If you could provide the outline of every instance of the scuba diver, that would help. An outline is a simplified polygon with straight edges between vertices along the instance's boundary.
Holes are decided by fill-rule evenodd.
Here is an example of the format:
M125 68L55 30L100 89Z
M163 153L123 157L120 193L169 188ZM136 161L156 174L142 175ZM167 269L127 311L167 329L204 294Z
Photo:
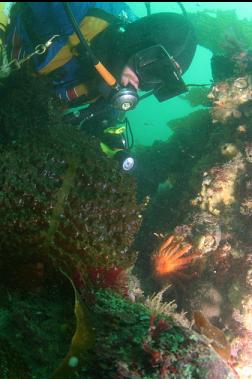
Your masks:
M126 116L127 111L136 107L137 103L152 94L161 102L188 91L182 76L191 64L196 48L196 40L193 28L185 14L165 13L150 14L150 3L146 3L148 12L146 17L138 18L126 3L118 2L28 2L14 4L10 13L10 22L7 28L6 39L7 53L9 61L30 60L32 73L47 76L51 81L56 93L66 106L65 115L66 119L101 139L101 148L107 155L115 158L121 163L124 170L130 170L134 165L134 160L131 156L130 149L133 138L128 120ZM139 90L147 93L139 97Z

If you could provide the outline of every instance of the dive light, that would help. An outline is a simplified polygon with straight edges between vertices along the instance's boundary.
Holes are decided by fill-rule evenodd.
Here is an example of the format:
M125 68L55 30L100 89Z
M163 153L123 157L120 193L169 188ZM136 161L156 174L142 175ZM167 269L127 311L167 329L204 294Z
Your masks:
M121 150L117 152L114 157L119 163L121 167L124 171L130 171L134 168L135 164L134 158L126 151L125 150Z

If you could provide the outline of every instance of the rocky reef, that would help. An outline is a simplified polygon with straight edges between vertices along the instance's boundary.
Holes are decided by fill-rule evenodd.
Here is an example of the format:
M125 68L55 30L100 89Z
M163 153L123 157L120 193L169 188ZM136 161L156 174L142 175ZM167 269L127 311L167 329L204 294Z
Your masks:
M141 206L137 205L135 198L135 187L133 178L121 172L115 162L107 159L99 150L99 141L66 123L62 120L60 104L54 99L46 82L21 73L16 77L11 77L2 89L2 101L0 113L0 132L1 136L0 153L0 270L2 284L11 292L25 293L29 291L35 292L42 291L41 297L45 300L45 307L49 307L48 296L42 292L51 285L60 285L63 272L75 281L77 286L84 282L86 292L97 285L101 285L97 278L107 271L112 275L113 270L120 272L130 267L135 259L135 254L128 251L141 221ZM27 325L26 311L18 316L24 337L28 327L30 339L36 338L36 332ZM1 312L8 312L10 320L17 317L13 308L8 309L1 305ZM19 305L13 293L12 303ZM2 332L8 338L7 330L2 326ZM15 336L9 336L15 346ZM26 351L23 345L21 350Z
M207 341L199 335L175 322L173 318L159 312L157 313L150 308L138 303L132 304L117 295L107 291L99 291L96 295L95 313L96 317L94 325L97 331L97 343L92 356L94 361L90 360L89 365L84 371L85 378L97 378L101 377L112 378L166 378L170 377L177 378L192 378L196 377L203 378L235 378L235 374L230 373L230 369L222 362L214 351L209 351ZM109 333L103 332L109 329Z
M214 9L214 5L212 10L204 10L204 3L202 3L202 9L194 13L189 13L188 17L192 23L196 31L199 44L204 47L210 50L215 54L222 54L224 49L232 49L235 47L251 47L252 27L252 22L248 19L240 20L237 16L235 9L233 10L226 10Z
M203 44L214 51L222 52L223 57L234 64L231 71L222 72L221 80L216 79L208 93L197 91L183 99L190 101L192 105L204 105L204 109L194 112L187 117L168 123L174 133L168 141L155 143L152 147L141 147L137 149L138 159L149 157L150 166L146 166L138 174L139 196L150 195L149 207L145 212L142 226L135 243L141 249L138 260L137 271L147 292L172 284L171 290L164 295L167 301L175 298L181 310L187 311L189 317L194 323L194 328L223 348L225 360L235 369L241 379L251 378L251 331L249 326L251 315L251 208L252 154L251 141L252 135L251 112L251 53L247 50L240 50L248 41L240 42L238 54L233 52L233 45L229 52L211 44L213 34L209 33L209 37L202 35ZM202 12L201 17L193 19L195 23L208 19L212 28L215 23L222 28L221 14L217 13L216 20L212 23L211 16ZM148 281L143 281L147 270L149 274ZM252 23L238 23L245 27ZM146 256L150 258L146 264Z
M61 105L54 98L46 81L19 72L1 85L2 100L0 112L0 266L1 284L0 299L0 376L7 379L50 378L54 379L87 378L163 378L170 377L179 378L200 377L231 378L236 377L230 368L211 348L206 340L187 326L176 322L172 312L164 314L165 307L158 305L152 309L153 301L146 302L138 280L131 272L137 256L132 244L142 220L142 213L147 201L137 202L134 178L120 171L117 163L105 157L99 149L99 141L94 137L63 121Z
M128 249L141 221L140 209L135 202L133 179L119 171L116 162L107 159L99 150L98 141L66 123L56 114L55 105L49 103L54 100L48 97L46 88L37 88L36 92L40 94L36 100L32 99L35 86L40 86L34 78L22 81L6 94L3 100L0 113L1 131L5 141L0 146L0 177L1 182L0 205L1 233L0 257L2 265L13 266L14 262L29 264L51 259L54 265L72 275L77 266L83 273L94 266L93 256L96 255L95 267L113 266L120 256L121 267L127 267L133 262Z

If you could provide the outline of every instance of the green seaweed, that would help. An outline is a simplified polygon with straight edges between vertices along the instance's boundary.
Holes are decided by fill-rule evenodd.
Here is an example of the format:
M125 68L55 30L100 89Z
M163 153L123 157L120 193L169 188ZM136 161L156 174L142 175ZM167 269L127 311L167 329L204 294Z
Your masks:
M160 314L154 316L148 308L140 303L131 303L119 295L107 290L101 290L94 293L96 301L93 308L93 323L96 333L96 337L90 361L83 369L83 373L87 379L103 377L114 378L121 374L124 377L145 378L153 379L160 378L161 372L164 377L181 378L186 378L189 372L192 378L208 378L208 366L213 365L211 375L215 374L219 377L214 367L219 358L210 350L195 332L196 339L191 338L193 332L176 324L171 317ZM221 363L223 378L228 378L229 368ZM160 360L155 361L157 354Z
M27 366L21 356L17 353L13 347L6 341L8 340L0 339L0 375L1 379L32 379L31 374Z

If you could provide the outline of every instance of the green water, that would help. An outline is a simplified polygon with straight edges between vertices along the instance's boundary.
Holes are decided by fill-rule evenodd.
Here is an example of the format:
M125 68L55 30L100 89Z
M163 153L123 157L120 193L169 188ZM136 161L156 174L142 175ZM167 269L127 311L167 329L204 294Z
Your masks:
M225 79L212 79L211 55L221 54L227 58L228 52L220 47L227 28L235 28L236 18L229 14L215 15L215 10L228 11L235 9L244 38L241 52L246 53L252 42L252 3L195 3L183 4L195 23L202 46L198 45L192 64L183 77L186 84L211 84L212 96L201 95L200 106L193 107L181 96L159 103L153 95L139 103L136 109L128 113L135 140L136 167L131 174L123 172L116 161L101 153L98 140L61 118L62 107L53 102L44 79L23 74L1 85L0 137L0 379L108 379L113 378L236 379L232 369L239 371L239 379L252 379L252 105L252 64L245 69L240 62L229 77L229 69L237 51L229 57ZM152 2L151 12L182 12L177 2ZM146 15L145 2L127 3L140 18ZM250 24L240 21L248 18Z
M145 100L134 110L129 112L128 116L132 126L136 145L151 145L156 140L167 140L172 133L167 124L170 120L185 116L191 112L191 106L179 97L170 100L160 104L154 97ZM208 50L198 45L194 59L190 67L183 77L186 83L192 83L196 84L209 83L212 79L210 63L212 53ZM196 12L205 10L209 11L214 10L231 10L235 9L237 14L238 18L242 19L247 18L252 18L252 10L251 3L239 2L209 2L201 3L191 2L190 4L184 3L185 7L188 12ZM179 6L173 2L151 2L151 9L152 13L163 12L180 12ZM127 2L137 16L142 17L146 15L145 2Z

